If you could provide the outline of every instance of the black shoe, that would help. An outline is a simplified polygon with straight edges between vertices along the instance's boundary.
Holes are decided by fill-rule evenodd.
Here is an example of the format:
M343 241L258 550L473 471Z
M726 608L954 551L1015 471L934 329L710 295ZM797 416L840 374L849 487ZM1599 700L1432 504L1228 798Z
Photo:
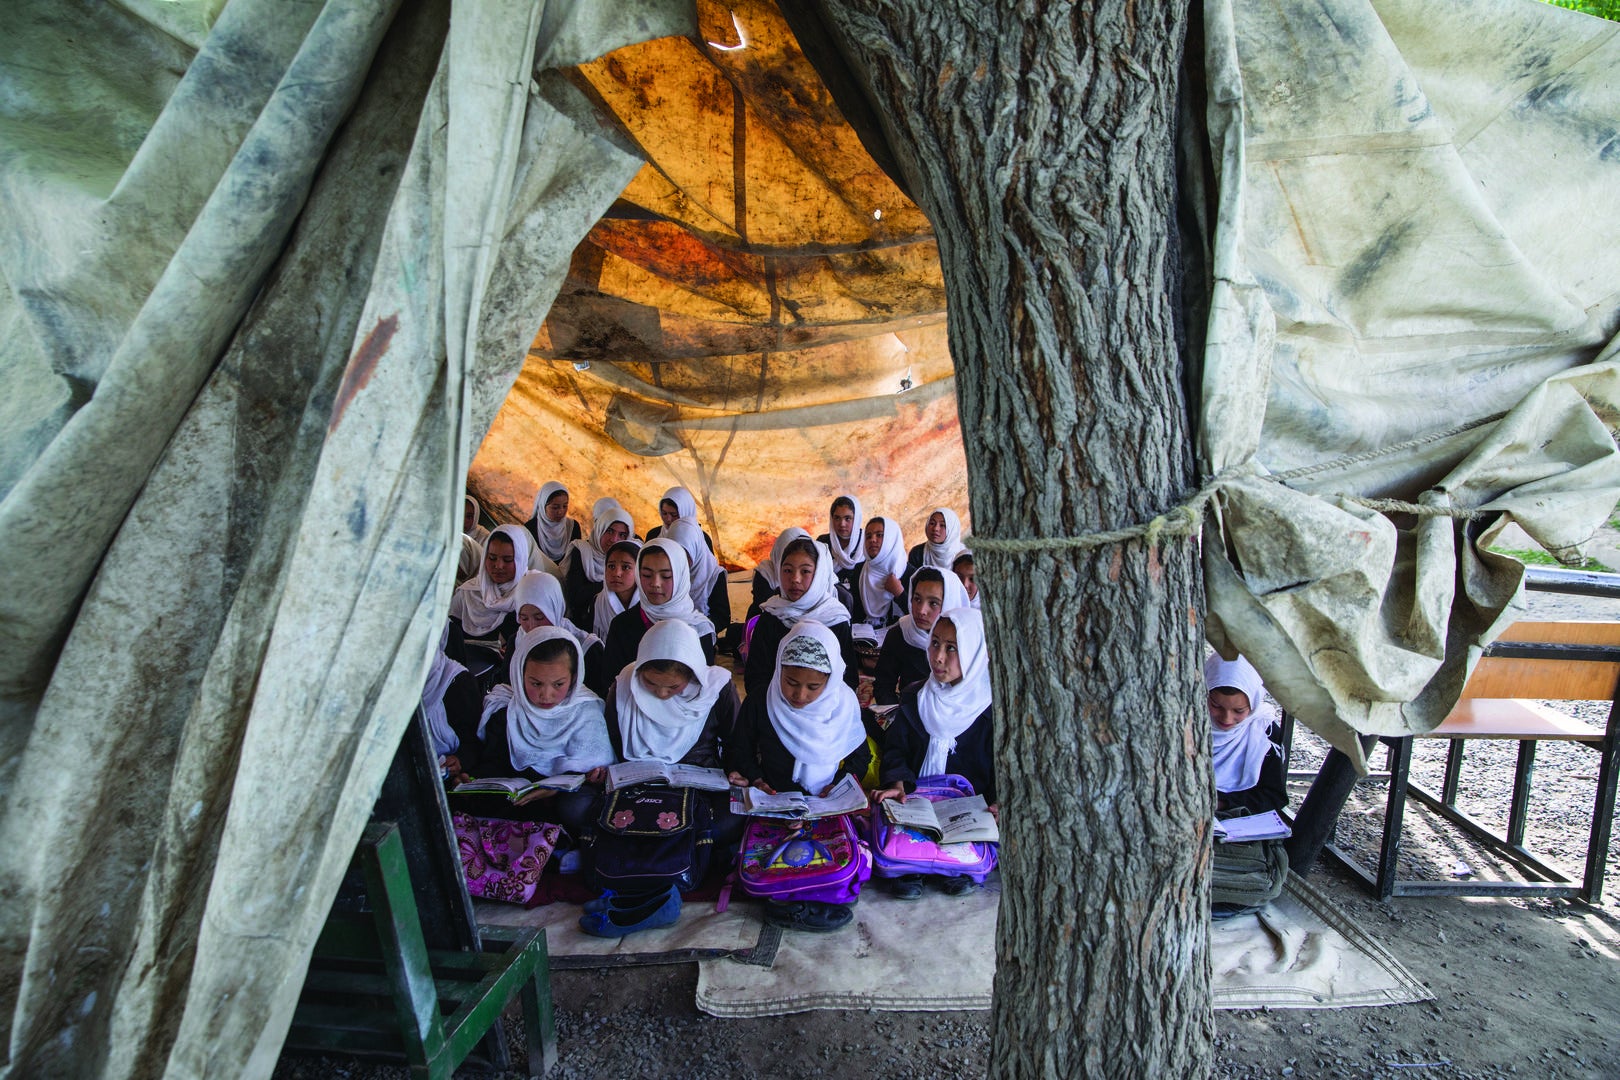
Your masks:
M908 874L890 880L889 889L891 893L897 900L912 901L920 899L923 891L921 874Z
M786 903L768 902L764 919L769 924L787 929L809 932L832 932L848 924L853 918L853 914L846 905L810 901L798 901Z
M973 890L976 884L973 879L964 875L956 875L939 878L937 884L941 892L948 896L961 896Z

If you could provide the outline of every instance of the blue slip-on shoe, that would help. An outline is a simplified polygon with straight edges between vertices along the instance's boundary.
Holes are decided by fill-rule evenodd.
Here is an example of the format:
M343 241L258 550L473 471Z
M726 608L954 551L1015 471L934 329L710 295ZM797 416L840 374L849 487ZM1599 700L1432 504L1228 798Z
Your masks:
M582 931L593 936L604 937L621 937L640 931L673 925L678 920L682 904L678 889L672 888L645 904L630 908L613 907L580 916L579 923Z

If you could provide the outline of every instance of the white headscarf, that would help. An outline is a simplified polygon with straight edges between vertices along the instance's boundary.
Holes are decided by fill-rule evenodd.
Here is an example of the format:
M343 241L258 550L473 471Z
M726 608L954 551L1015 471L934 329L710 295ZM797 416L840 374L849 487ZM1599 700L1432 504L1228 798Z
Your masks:
M789 527L780 533L774 542L770 555L756 565L756 570L766 581L773 590L780 590L779 566L782 554L786 547L800 537L809 538L808 531L798 527Z
M930 512L929 517L936 513L942 515L946 529L946 536L944 542L936 544L925 539L922 566L940 568L947 572L952 572L952 564L956 556L965 549L962 539L962 527L958 516L951 508L939 507Z
M857 694L843 682L844 666L836 636L825 625L802 619L783 639L778 649L775 670L766 693L766 712L774 730L795 761L793 781L811 794L818 794L835 778L839 764L866 741ZM781 691L783 657L804 648L792 645L798 638L813 638L827 659L828 681L818 697L800 710L792 707Z
M564 485L555 481L548 481L541 488L534 503L535 538L542 553L555 563L560 562L565 556L572 536L573 520L567 515L559 522L551 522L546 515L546 504L555 494L568 492Z
M466 668L446 656L444 651L448 642L449 623L446 619L422 691L421 702L436 755L446 755L459 748L459 739L449 722L444 702L444 697L450 685Z
M680 761L700 737L714 704L731 682L731 673L724 668L707 664L697 632L680 620L663 620L650 627L639 644L635 663L626 666L616 679L614 697L617 719L625 760L654 760L672 763ZM683 691L662 701L643 685L637 674L644 663L657 660L675 660L689 667L695 676Z
M697 519L697 506L695 498L689 490L681 486L677 486L667 489L660 500L660 506L663 501L671 501L676 507L676 514L677 520L684 519L690 521L701 529Z
M815 571L810 586L798 600L789 601L782 594L768 598L761 606L763 611L770 613L791 629L799 620L808 620L828 626L851 622L849 612L836 596L831 556L827 546L810 539L803 530L796 530L800 536L813 546L815 553ZM779 578L781 551L775 557Z
M598 583L602 581L606 550L603 546L603 537L608 528L617 523L623 523L631 535L635 534L632 516L615 502L608 500L598 500L598 506L607 501L611 503L595 514L589 537L574 541L569 546L571 557L578 560L587 579Z
M596 636L572 623L566 616L564 599L560 585L554 577L539 571L531 571L522 575L513 593L512 610L516 614L526 605L534 605L552 626L562 628L571 634L582 652L587 651L599 641Z
M614 497L610 496L604 496L597 499L592 505L591 516L593 521L610 507L622 507L618 500Z
M462 534L460 554L456 573L458 586L477 574L483 557L483 543L474 539L473 534ZM485 536L489 535L486 529Z
M567 761L567 745L578 735L589 733L591 724L599 725L604 743L606 736L603 701L583 685L583 662L578 642L565 630L554 626L519 632L509 665L510 686L496 688L487 695L478 733L481 739L491 715L505 708L510 760L519 769L533 769L545 775L559 771L559 766L584 771L611 761ZM575 676L568 696L551 709L542 709L528 701L523 684L523 669L530 651L548 639L562 639L573 652Z
M962 678L953 684L941 683L930 674L918 693L918 713L923 726L930 737L918 777L944 775L948 756L955 748L957 738L990 706L992 697L987 646L981 612L966 606L944 610L939 617L939 621L950 620L956 632L958 657L962 672Z
M676 521L662 533L659 539L668 539L678 544L688 558L690 583L689 588L692 601L699 611L707 614L710 596L717 580L724 572L708 545L700 528L692 521L683 518Z
M1222 730L1211 725L1212 753L1217 792L1241 792L1257 785L1266 755L1275 749L1268 733L1276 713L1265 700L1263 683L1258 673L1243 656L1228 662L1213 653L1205 662L1206 690L1224 689L1241 691L1248 698L1251 714L1231 730Z
M852 495L847 494L837 497L841 499L848 499L853 506L854 522L849 540L846 544L839 540L831 518L832 512L829 508L828 531L828 546L834 562L835 573L850 570L862 560L864 542L862 508L859 499Z
M945 612L958 608L971 607L965 588L955 574L949 571L940 571L943 584L943 600L938 619ZM906 642L914 647L927 650L933 629L919 629L912 614L908 613L897 621L896 625ZM915 573L910 583L913 593L918 583Z
M472 530L468 530L463 534L471 537L474 541L481 544L491 531L484 527L479 520L482 510L481 504L472 495L464 495L464 515L466 505L474 507L474 521Z
M900 578L906 566L906 551L899 525L893 518L878 517L871 520L881 521L884 526L884 538L878 556L865 560L864 569L857 582L868 621L875 625L880 624L894 598L881 584L890 574Z
M638 585L632 585L632 595L628 605L620 600L604 583L594 599L593 612L593 632L600 638L605 640L612 621L615 617L642 600ZM632 544L638 549L642 546L638 540L623 541Z
M492 632L499 627L506 614L516 610L512 603L512 594L518 581L528 564L532 542L527 529L519 525L501 525L496 528L485 542L477 576L465 582L453 592L450 613L460 620L467 636L479 637ZM487 565L488 545L497 537L502 537L513 545L515 566L514 579L504 584L496 584L489 579Z
M650 551L661 551L671 563L673 594L668 602L660 604L651 603L643 594L638 602L648 618L655 622L670 619L677 619L689 625L700 636L716 633L714 625L707 615L697 609L692 601L691 576L685 551L679 543L663 535L645 544L637 561L638 581L641 560Z

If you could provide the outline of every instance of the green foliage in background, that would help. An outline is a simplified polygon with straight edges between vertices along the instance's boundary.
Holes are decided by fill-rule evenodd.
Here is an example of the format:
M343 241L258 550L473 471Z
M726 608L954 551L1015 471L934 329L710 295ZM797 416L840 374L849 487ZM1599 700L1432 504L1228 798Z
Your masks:
M1620 0L1545 0L1553 5L1598 17L1620 22Z
M1512 557L1527 565L1538 565L1560 567L1566 566L1548 552L1537 550L1513 549L1493 546L1489 549L1494 552ZM1598 572L1613 573L1613 569L1596 559L1587 557L1577 566L1567 568Z

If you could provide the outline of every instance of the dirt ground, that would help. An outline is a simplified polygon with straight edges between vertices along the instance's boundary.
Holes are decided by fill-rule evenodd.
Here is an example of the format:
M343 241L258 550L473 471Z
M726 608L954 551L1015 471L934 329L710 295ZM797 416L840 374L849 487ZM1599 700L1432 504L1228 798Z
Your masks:
M1620 1077L1620 859L1611 848L1604 901L1595 907L1564 901L1432 898L1377 902L1325 858L1309 878L1378 939L1436 995L1434 1001L1408 1006L1330 1010L1221 1011L1216 1014L1217 1077L1386 1078ZM766 1019L720 1021L695 1010L696 964L623 970L558 972L553 979L562 1055L553 1080L858 1076L926 1076L945 1080L983 1076L989 1048L988 1013L816 1012ZM1538 760L1528 842L1557 865L1579 870L1595 789L1593 754L1578 747L1548 748ZM1492 876L1500 867L1410 810L1402 877ZM1512 750L1470 748L1462 786L1465 808L1498 825L1504 819ZM1340 841L1367 851L1375 847L1382 795L1380 781L1363 781L1340 823ZM286 1059L275 1073L278 1080L403 1078L404 1071L344 1062ZM1532 613L1542 617L1620 618L1620 604L1538 596ZM1436 776L1441 748L1420 745L1412 770L1416 779ZM1322 745L1304 734L1296 749L1294 768L1312 767ZM1619 533L1604 536L1608 565L1620 567ZM1590 705L1581 716L1601 725L1607 706Z

